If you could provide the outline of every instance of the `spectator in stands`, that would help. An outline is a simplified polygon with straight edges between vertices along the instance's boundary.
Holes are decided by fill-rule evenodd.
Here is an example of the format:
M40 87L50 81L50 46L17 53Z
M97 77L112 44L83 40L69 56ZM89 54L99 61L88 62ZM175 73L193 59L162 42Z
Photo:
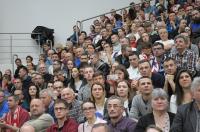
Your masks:
M140 74L138 68L139 57L137 52L135 51L133 52L131 52L128 57L130 65L128 69L127 70L129 74L129 79L134 80L135 80L139 79L141 75Z
M55 51L51 49L49 50L48 50L46 59L45 63L47 67L48 69L49 67L49 66L53 64L52 60L52 56L55 52Z
M182 105L178 108L177 113L175 117L170 131L173 132L190 132L188 131L194 132L199 131L199 118L198 120L199 115L198 111L200 110L200 103L199 105L200 99L200 78L198 77L194 79L191 86L191 89L193 97L193 101L189 103Z
M109 130L108 126L104 123L97 123L99 124L94 124L92 128L91 132L109 132Z
M9 92L13 93L15 93L13 92L17 89L22 90L22 80L20 78L16 78L16 80L15 78L13 82L14 86L10 89L12 90Z
M91 95L90 100L94 102L96 111L96 116L103 119L104 115L104 106L107 99L106 97L106 93L105 88L102 84L98 83L93 83L92 87L91 88Z
M96 107L96 106L93 102L87 101L82 104L82 109L84 114L86 118L86 121L85 122L80 124L78 128L78 132L91 132L91 130L94 124L102 123L106 123L106 121L101 119L95 115Z
M63 82L62 81L58 81L58 80L54 82L54 92L58 94L56 95L59 99L61 96L61 91L63 90L64 86Z
M100 24L96 24L95 27L95 31L96 35L93 39L93 43L95 46L96 48L96 44L98 43L98 41L102 39L102 37L100 33L101 32L101 28Z
M108 125L110 129L110 131L114 131L118 132L121 131L134 132L135 126L136 126L136 122L130 119L131 118L123 117L124 107L124 103L122 99L120 97L116 96L111 96L108 100L107 106L108 112L110 118L110 122L108 122Z
M24 93L24 95L26 99L28 95L28 89L31 82L31 78L32 77L28 76L28 69L24 66L20 68L19 71L19 76L21 79L23 84L22 85L23 95Z
M55 132L59 131L68 132L77 132L78 130L78 126L77 122L73 119L69 118L68 114L70 106L63 100L56 100L55 103L54 108L55 114L57 121L58 122L54 124L49 127L46 132Z
M31 120L28 121L24 123L24 125L20 128L23 129L24 127L31 126L33 127L35 131L39 132L40 131L46 131L48 127L49 127L54 123L54 119L48 114L43 113L45 112L45 108L41 100L39 99L33 99L31 102L30 106Z
M142 77L138 80L138 84L139 90L141 94L139 94L133 97L132 103L130 111L130 118L136 119L137 120L142 116L143 116L148 113L152 112L150 101L151 100L151 96L153 88L152 82L150 78L146 77Z
M165 79L164 76L163 76L158 73L152 72L151 70L151 66L149 62L150 61L145 60L141 60L140 62L139 60L139 67L138 65L139 71L142 77L147 77L151 78L153 86L155 87L153 88L163 88Z
M64 72L61 70L60 70L56 72L55 75L57 77L58 81L62 81L65 88L66 86L67 88L70 78L71 77L66 78Z
M165 53L164 46L163 44L159 42L155 42L152 46L153 56L153 58L150 63L151 63L152 71L153 72L157 72L161 74L162 75L164 75L164 68L163 66L164 60L166 57Z
M22 108L27 110L27 111L31 110L29 108L29 104L28 103L24 98L23 91L20 89L16 89L13 94L14 95L18 97L19 99L18 106L19 104Z
M113 51L116 52L120 52L121 50L121 44L119 42L119 36L116 34L112 34L111 37L111 39L113 47Z
M41 74L37 73L35 77L35 83L36 85L40 90L45 89L47 88L47 84L44 80L43 76Z
M175 94L175 80L177 73L178 70L177 67L176 63L174 59L169 57L170 58L166 58L164 61L165 78L164 90L168 93L169 99L174 92Z
M190 25L193 35L199 36L200 26L200 14L199 10L196 10L196 9L191 12L192 23L191 21Z
M92 44L88 44L85 50L89 57L90 56L93 54L94 54L95 50L96 50L94 45ZM97 48L98 48L98 47L97 46Z
M128 60L128 57L129 55L132 51L131 47L128 45L122 45L121 48L121 55L120 55L115 58L115 62L116 60L118 63L123 65L127 68L128 68L130 64Z
M51 64L48 68L48 73L53 75L54 70L53 72L54 68L53 66L56 66L54 65L53 64L58 63L60 63L58 61L60 60L58 54L56 53L54 53L51 58L52 62L52 65Z
M181 105L181 104L185 104L191 102L192 100L191 89L191 85L193 78L189 71L185 70L180 70L177 74L175 82L176 82L175 86L176 90L175 88L175 94L172 95L170 101L170 112L175 113L177 112L177 107Z
M17 69L15 71L14 78L20 77L19 76L19 71L22 66L23 66L22 63L21 59L19 58L18 57L15 61L15 62Z
M53 91L52 91L48 89L44 89L40 91L40 98L43 103L45 107L45 113L47 113L51 115L54 119L56 122L56 119L54 111L54 104L55 106L54 101L54 96Z
M149 125L146 130L146 132L163 132L162 129L161 129L158 127L154 125Z
M91 87L93 83L93 77L94 71L93 67L88 65L89 66L85 66L84 71L84 78L86 81L87 82L83 84L86 84L80 88L78 94L78 100L83 101L85 101L89 99L91 95L90 96L91 91Z
M83 53L80 58L80 62L83 63L85 62L86 63L90 62L89 61L89 57L87 53Z
M154 89L152 93L151 105L153 110L153 112L143 116L140 118L135 129L136 132L144 132L148 126L154 124L165 132L169 132L170 129L173 121L173 119L175 115L169 112L168 111L168 96L166 92L163 89L159 88L158 89Z
M99 54L100 53L96 52L90 56L91 63L94 68L95 71L98 71L96 70L103 72L105 78L109 73L109 65L102 60L100 60Z
M47 65L43 63L39 65L38 66L38 72L43 76L44 80L45 83L46 81L46 83L53 80L53 75L49 74L47 71Z
M175 40L176 51L170 53L170 57L174 58L176 61L177 67L180 68L188 69L194 76L195 72L197 59L197 55L195 55L195 53L191 50L187 48L188 42L188 38L183 35L179 35L177 36L176 36L174 40Z
M117 76L117 77L118 78L114 79L117 83L121 81L125 80L129 81L129 75L125 67L126 66L120 65L118 65L115 69L114 74L118 75Z
M0 118L3 118L6 114L7 112L8 114L9 109L7 100L6 99L3 91L1 89L0 92Z
M7 96L10 94L10 93L13 86L13 84L11 80L11 76L10 76L6 74L3 75L2 85L2 89L4 92L6 97Z
M66 101L69 105L70 107L69 106L69 111L68 113L69 117L74 118L78 123L82 123L84 120L84 118L81 107L81 102L76 99L76 96L74 92L71 88L67 87L68 88L64 88L61 93L61 98Z
M120 97L121 97L122 101L123 99L124 105L124 111L123 116L129 117L129 115L131 107L133 97L131 97L130 83L126 80L125 80L118 82L116 90L116 95Z
M2 120L0 125L1 131L17 131L25 122L29 120L30 116L28 112L20 106L18 105L19 99L17 96L13 95L12 95L8 97L8 101L9 111Z
M75 51L75 61L74 59L76 67L79 67L81 62L80 59L81 55L84 53L84 49L81 47L77 47Z
M26 66L28 70L28 75L30 75L35 72L35 68L33 63L27 63L27 66Z
M47 42L48 43L44 43L42 44L43 52L47 58L48 55L48 51L51 50L52 46L51 48L52 45L51 44Z

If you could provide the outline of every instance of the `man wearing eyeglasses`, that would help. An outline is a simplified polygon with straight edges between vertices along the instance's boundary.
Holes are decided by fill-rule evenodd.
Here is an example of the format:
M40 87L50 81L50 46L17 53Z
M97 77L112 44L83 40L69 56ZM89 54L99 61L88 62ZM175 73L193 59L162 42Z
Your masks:
M124 103L122 99L120 97L116 96L111 96L108 100L107 106L108 112L109 118L110 116L110 122L109 120L108 125L110 129L110 131L115 132L120 132L124 131L129 132L134 132L135 126L136 126L136 122L133 120L129 118L125 117L123 117L124 107Z
M78 125L75 120L72 119L68 117L69 110L69 106L66 102L65 100L59 99L55 101L54 109L55 115L57 119L57 123L54 124L49 127L46 132L78 132Z

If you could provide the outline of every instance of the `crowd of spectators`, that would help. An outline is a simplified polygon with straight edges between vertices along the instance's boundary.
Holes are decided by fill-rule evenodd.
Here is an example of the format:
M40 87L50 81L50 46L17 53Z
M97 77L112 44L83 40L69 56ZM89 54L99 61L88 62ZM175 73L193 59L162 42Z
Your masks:
M80 31L79 27L75 26L73 28L74 33L67 38L66 44L56 43L52 49L50 42L42 43L43 53L39 55L39 59L37 64L33 64L33 57L29 55L26 58L26 64L22 64L22 60L19 58L15 59L16 69L13 74L10 69L0 74L1 87L0 92L0 127L2 132L27 132L105 132L200 132L200 61L199 57L200 41L200 0L155 0L154 2L146 0L142 0L140 4L130 3L130 9L124 9L119 14L113 8L110 15L102 15L99 19L95 19L90 27L90 32Z

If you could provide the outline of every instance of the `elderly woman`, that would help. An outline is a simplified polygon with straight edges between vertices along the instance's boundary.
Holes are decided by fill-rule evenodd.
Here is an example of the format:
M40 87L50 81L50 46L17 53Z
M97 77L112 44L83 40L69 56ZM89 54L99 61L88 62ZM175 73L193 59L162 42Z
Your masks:
M153 110L153 112L146 115L140 118L136 127L135 132L144 132L147 127L152 124L154 124L161 129L162 129L163 132L169 132L170 128L171 125L175 114L168 112L168 96L166 92L162 89L160 88L156 88L158 89L154 89L152 93L151 105Z

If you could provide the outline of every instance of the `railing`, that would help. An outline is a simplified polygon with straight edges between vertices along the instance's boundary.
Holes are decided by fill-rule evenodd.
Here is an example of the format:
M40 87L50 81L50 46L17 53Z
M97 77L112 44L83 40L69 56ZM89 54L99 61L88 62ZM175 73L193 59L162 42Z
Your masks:
M30 42L34 40L32 39L31 38L31 34L36 34L38 36L36 40L40 40L40 33L0 33L0 60L1 64L11 64L12 66L12 71L14 71L15 63L15 59L19 57L18 53L19 54L26 54L37 53L35 52L31 51L27 52L29 51L25 50L29 47L33 48L35 47L40 50L37 50L38 55L39 54L42 52L41 49L40 41L38 41L38 46L37 44L31 45L27 44L30 43L36 43L36 41L32 42ZM23 45L21 44L26 43ZM24 55L23 57L25 57ZM29 42L26 42L27 41Z

